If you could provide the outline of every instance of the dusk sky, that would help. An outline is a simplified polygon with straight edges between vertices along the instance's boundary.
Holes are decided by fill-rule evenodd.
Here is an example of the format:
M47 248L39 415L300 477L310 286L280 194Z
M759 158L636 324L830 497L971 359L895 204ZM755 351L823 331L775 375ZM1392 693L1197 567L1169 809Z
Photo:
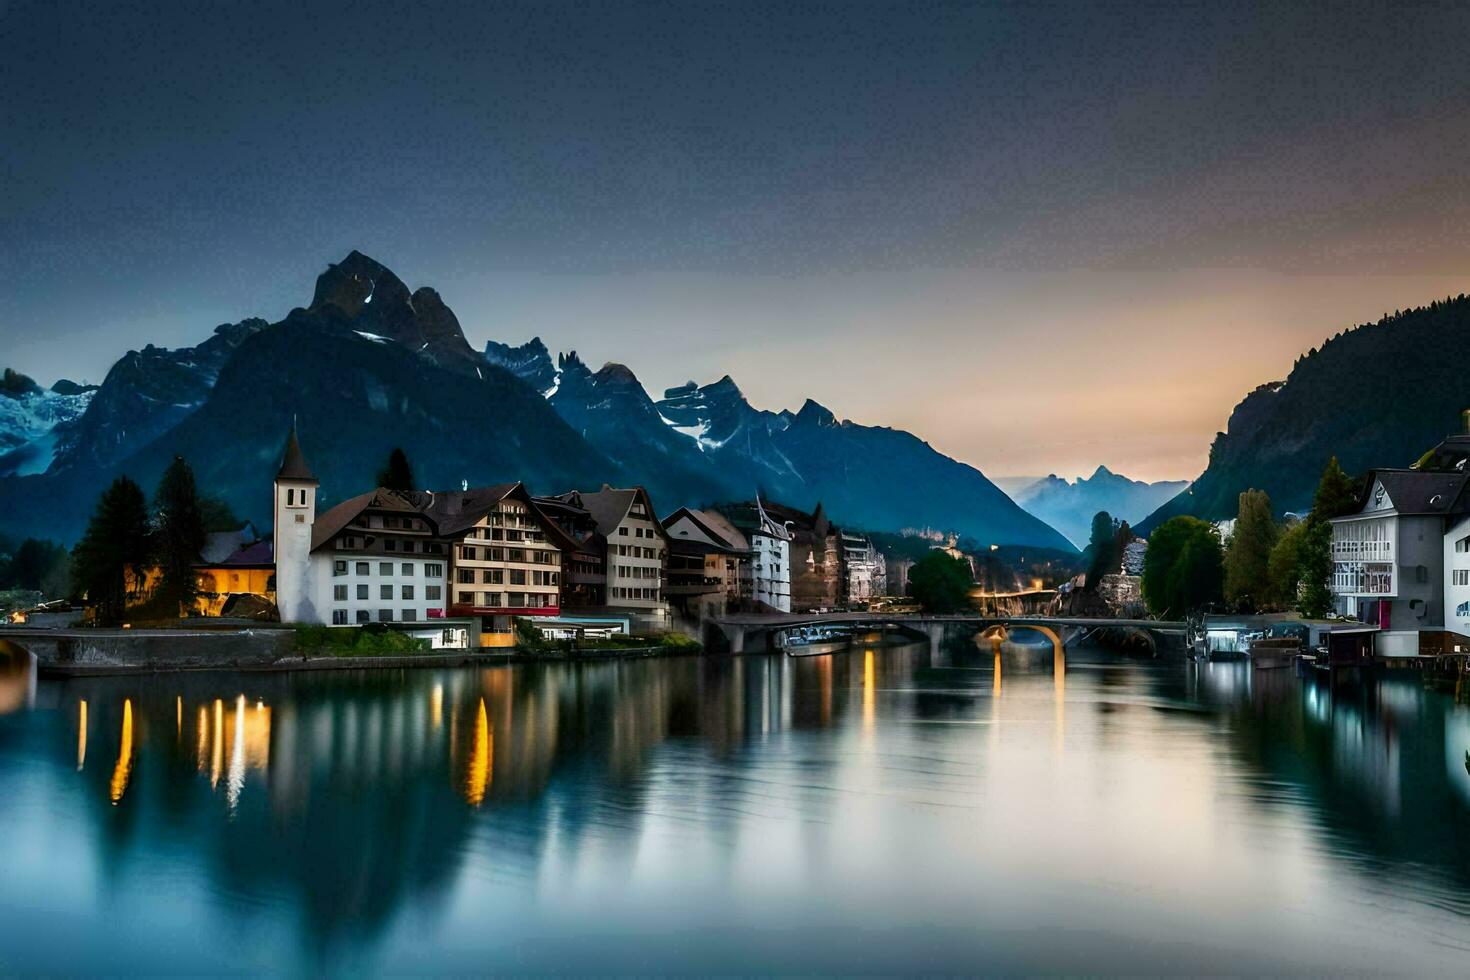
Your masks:
M197 344L218 323L259 315L275 321L309 300L315 275L356 247L391 267L411 286L434 285L459 316L473 345L541 336L551 348L629 364L656 398L665 386L731 374L758 407L796 409L808 395L854 421L906 428L991 475L1089 473L1098 463L1140 479L1193 478L1234 404L1256 384L1283 378L1298 355L1344 327L1470 288L1470 7L1192 4L538 3L169 4L0 2L0 362L49 382L61 376L96 382L128 347Z

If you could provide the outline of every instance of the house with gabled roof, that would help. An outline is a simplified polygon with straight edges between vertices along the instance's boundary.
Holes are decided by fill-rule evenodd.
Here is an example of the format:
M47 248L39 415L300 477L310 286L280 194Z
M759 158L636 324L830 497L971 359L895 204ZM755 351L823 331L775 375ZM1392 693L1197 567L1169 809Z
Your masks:
M1434 468L1459 437L1453 437L1425 456L1416 469L1382 468L1369 471L1358 511L1332 520L1333 593L1340 613L1376 627L1375 652L1381 658L1433 655L1470 649L1470 549L1470 473L1466 473L1463 456L1448 469Z
M599 491L570 491L554 499L586 511L596 528L596 540L602 544L604 559L606 608L631 613L640 628L667 628L670 623L670 611L664 594L668 556L669 539L656 515L649 495L644 487L613 488L605 484Z
M401 491L380 487L347 499L317 515L316 483L292 430L276 480L276 597L282 620L344 626L383 623L416 630L422 624L445 624L444 645L513 646L512 619L518 616L555 616L560 610L561 552L570 542L538 509L522 483L510 483L451 491Z
M745 536L718 512L682 507L663 519L662 524L669 540L667 599L676 613L696 622L726 613L739 605L741 596L742 568L750 559L750 546Z

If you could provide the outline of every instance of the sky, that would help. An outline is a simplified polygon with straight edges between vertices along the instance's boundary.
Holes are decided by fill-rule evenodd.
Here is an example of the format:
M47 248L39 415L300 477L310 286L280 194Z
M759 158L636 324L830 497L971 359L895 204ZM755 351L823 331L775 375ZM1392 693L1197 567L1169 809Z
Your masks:
M1191 479L1205 467L1210 441L1248 390L1286 375L1296 357L1343 328L1470 288L1470 6L1337 4L561 3L144 4L0 2L0 363L38 377L99 381L127 348L195 344L217 324L259 315L275 321L309 300L315 276L355 247L445 297L473 345L541 336L550 348L629 364L650 391L731 374L757 407L797 409L807 396L854 421L905 428L992 476L1090 473L1098 464L1139 479Z

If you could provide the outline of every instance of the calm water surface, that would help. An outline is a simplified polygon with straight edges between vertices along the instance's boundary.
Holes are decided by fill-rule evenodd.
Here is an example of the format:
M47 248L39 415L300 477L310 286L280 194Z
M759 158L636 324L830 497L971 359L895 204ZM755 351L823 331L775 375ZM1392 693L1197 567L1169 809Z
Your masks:
M1340 689L1235 665L1138 662L1083 648L1058 659L1049 648L959 649L892 647L814 658L687 659L405 672L194 674L10 684L0 705L0 972L536 972L962 971L1460 973L1470 961L1470 708L1408 676Z

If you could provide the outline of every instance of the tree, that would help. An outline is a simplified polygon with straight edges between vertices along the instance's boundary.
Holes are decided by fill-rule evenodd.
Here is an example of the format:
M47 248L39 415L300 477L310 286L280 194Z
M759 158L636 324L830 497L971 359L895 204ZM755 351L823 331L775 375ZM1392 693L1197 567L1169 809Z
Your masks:
M1248 611L1256 611L1273 604L1274 596L1269 577L1269 561L1272 550L1280 536L1280 531L1273 517L1269 496L1261 490L1246 490L1239 495L1236 524L1224 553L1224 595L1229 602Z
M175 456L160 480L154 499L154 541L156 558L163 574L158 591L158 600L174 613L191 602L196 591L194 565L198 562L206 540L204 516L192 469L181 456Z
M1293 524L1280 535L1269 556L1267 570L1272 593L1277 601L1290 607L1298 602L1299 584L1301 580L1300 558L1309 531L1309 522L1303 520Z
M379 486L392 490L406 492L416 489L415 478L409 461L403 450L395 447L391 452L383 469L378 473L377 480Z
M1300 612L1308 618L1322 618L1332 609L1333 598L1329 585L1333 565L1331 551L1332 534L1330 522L1332 518L1352 513L1358 509L1358 484L1343 471L1335 456L1329 460L1314 494L1312 511L1307 520L1309 527L1304 531L1298 559L1298 577L1301 584Z
M118 623L125 612L129 572L139 570L149 558L150 533L147 505L141 488L127 476L120 476L103 492L82 538L73 551L72 572L75 592L85 594L94 607L97 621L101 626Z
M938 550L933 550L913 566L909 575L910 593L927 613L954 613L967 611L972 608L971 592L973 580L968 562Z
M1311 515L1314 519L1327 520L1355 512L1358 508L1359 487L1357 482L1347 475L1341 468L1338 459L1334 456L1329 459L1314 495Z
M1221 600L1223 576L1221 550L1218 533L1210 523L1188 516L1178 516L1164 522L1150 536L1145 558L1141 587L1146 604L1153 615L1181 618Z
M1119 525L1107 511L1098 511L1092 520L1089 545L1085 551L1089 560L1088 569L1084 583L1084 589L1089 592L1095 592L1103 576L1116 570L1120 557L1117 541Z
M32 591L45 591L44 584L59 563L64 563L67 554L65 549L51 541L27 538L16 549L10 563L9 574L9 584L16 588Z

